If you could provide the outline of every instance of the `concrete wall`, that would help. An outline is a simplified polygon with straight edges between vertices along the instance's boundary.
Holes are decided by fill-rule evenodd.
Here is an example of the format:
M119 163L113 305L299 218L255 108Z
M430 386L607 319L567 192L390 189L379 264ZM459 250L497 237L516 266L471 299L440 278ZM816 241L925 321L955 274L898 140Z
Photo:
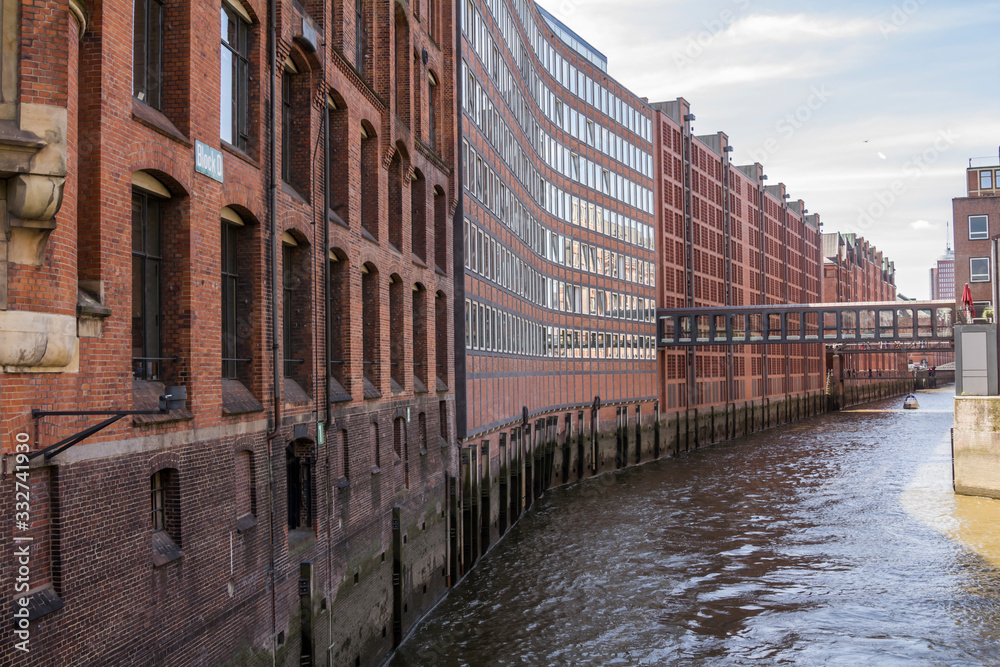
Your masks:
M964 495L981 496L1000 499L1000 397L973 397L955 396L955 425L953 431L953 455L954 485L956 493Z

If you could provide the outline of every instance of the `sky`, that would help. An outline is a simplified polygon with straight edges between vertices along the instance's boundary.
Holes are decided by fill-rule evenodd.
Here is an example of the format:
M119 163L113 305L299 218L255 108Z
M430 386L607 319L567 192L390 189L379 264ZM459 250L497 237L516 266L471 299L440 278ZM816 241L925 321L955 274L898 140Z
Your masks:
M1000 165L1000 51L995 45L1000 22L1000 1L945 0L843 0L839 2L739 0L537 0L544 7L608 57L608 73L633 92L654 102L686 98L698 120L691 123L696 136L725 132L734 148L733 164L763 163L769 184L785 183L792 199L802 199L810 213L819 213L825 232L857 233L868 239L896 263L898 291L911 298L929 299L929 269L945 251L954 198L966 195L965 174L971 158L990 157Z

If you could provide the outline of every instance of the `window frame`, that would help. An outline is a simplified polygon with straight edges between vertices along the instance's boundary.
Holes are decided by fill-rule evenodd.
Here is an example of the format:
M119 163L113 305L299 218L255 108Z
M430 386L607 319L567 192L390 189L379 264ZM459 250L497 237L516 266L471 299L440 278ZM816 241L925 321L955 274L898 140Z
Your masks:
M157 380L160 376L160 358L162 351L162 231L163 224L161 198L138 189L133 189L132 252L132 278L133 350L132 363L134 380ZM141 342L140 357L135 356L136 278L137 261L141 268L138 272L139 277ZM151 202L156 202L156 246L152 249L149 244L149 206ZM135 237L136 231L135 208L137 201L141 203L141 237L138 250ZM156 282L152 292L147 282L151 268ZM155 291L155 306L151 310L150 298ZM141 372L136 364L137 359L141 365Z
M158 470L151 475L150 480L151 485L150 494L151 503L150 510L151 524L153 532L160 532L166 530L166 482L164 479L164 470Z
M160 0L133 0L133 50L132 79L133 97L152 108L162 111L163 107L164 59L164 50L166 14L164 3ZM141 49L137 33L140 26L140 19L138 10L142 4L142 35ZM157 27L149 20L153 13L154 9L160 19ZM155 49L155 62L150 62L149 53ZM141 69L139 61L140 53L143 59ZM142 81L137 81L137 73ZM151 32L156 31L155 37ZM150 40L156 39L155 43Z
M976 214L978 215L969 215L968 218L969 240L989 240L989 215ZM973 223L974 219L977 223L985 221L985 230L973 232Z
M287 67L282 70L281 79L281 112L280 116L281 128L281 180L291 186L292 180L292 91L292 79L293 73Z
M221 358L223 379L238 379L237 365L239 361L238 318L239 258L238 254L240 226L223 219L221 223L222 230L220 248L221 272L221 319L222 353Z
M990 261L990 257L971 257L969 261L970 271L970 282L979 283L990 282L991 270ZM977 273L973 268L977 262L985 262L986 268L985 272ZM980 278L976 279L978 275Z
M226 38L221 38L220 53L220 67L224 68L227 60L226 55L228 51L232 70L229 75L230 91L221 90L226 79L224 71L220 72L220 107L225 108L228 99L230 110L230 123L228 128L222 127L225 120L224 112L220 117L220 139L240 150L246 152L249 146L249 130L250 34L251 26L240 13L229 4L224 2L221 6L221 15L228 25L235 25L236 44L230 44ZM228 35L228 31L222 33Z

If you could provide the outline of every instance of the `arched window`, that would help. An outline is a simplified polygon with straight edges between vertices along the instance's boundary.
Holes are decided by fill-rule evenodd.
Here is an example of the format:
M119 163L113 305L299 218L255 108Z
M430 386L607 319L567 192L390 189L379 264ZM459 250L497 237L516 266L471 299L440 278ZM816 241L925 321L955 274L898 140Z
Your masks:
M370 263L366 263L362 268L362 313L361 334L363 338L363 346L362 353L365 398L380 398L381 394L379 389L381 376L380 367L380 347L381 339L380 304L381 300L378 270Z
M222 140L243 151L247 151L249 144L249 116L250 58L249 50L251 25L250 18L237 2L221 4L221 75L220 90L221 110L220 132Z
M361 198L359 209L363 230L367 232L373 240L379 241L379 204L378 200L379 186L379 158L378 141L373 128L364 123L361 127L361 141L360 188Z
M236 453L235 470L235 482L237 527L241 532L256 524L256 504L254 459L252 450L241 450Z
M330 161L327 177L328 196L331 217L343 224L356 224L357 218L352 216L350 208L350 175L352 164L350 157L349 118L347 108L338 95L330 94L328 98L329 134L328 138Z
M370 427L370 436L373 455L372 457L374 469L380 469L381 465L379 423L373 420Z
M297 440L286 447L286 476L287 516L290 544L305 537L304 533L313 531L314 505L312 470L312 442L307 440Z
M404 195L403 180L406 176L407 167L398 149L394 155L389 167L388 177L389 181L388 221L389 243L396 250L402 252L404 248L403 241L403 201Z
M160 379L163 356L161 352L161 274L162 270L161 231L161 204L170 191L150 177L146 177L150 183L141 189L137 187L133 189L132 202L132 350L134 379L155 380Z
M401 417L397 417L394 421L394 445L395 461L403 463L403 488L409 488L409 455L408 438L405 419Z
M434 237L435 251L434 262L436 268L446 274L450 274L450 267L447 259L448 255L448 203L444 190L439 186L434 186Z
M308 73L300 74L300 70L291 56L286 61L281 76L281 170L282 180L289 185L301 196L308 199L311 190L310 173L311 158L309 144L309 133L312 106L310 96Z
M427 292L421 284L417 283L412 287L412 320L413 334L412 338L413 356L414 392L419 393L427 393L429 376L428 370L427 317Z
M438 150L437 144L438 130L438 112L440 105L439 95L440 95L438 80L435 74L429 71L428 74L429 92L428 99L428 144L436 153Z
M179 477L177 469L163 468L153 473L150 478L150 526L152 533L152 561L154 566L160 566L182 557Z
M369 11L368 7L370 0L354 0L355 67L364 82L370 82L369 74L370 68L370 41L369 37L371 32L368 16Z
M396 84L395 89L396 115L406 128L411 128L411 94L410 71L409 64L410 44L409 27L402 4L395 4L395 47L394 51Z
M427 258L427 199L426 192L427 184L420 170L415 170L410 182L411 202L411 230L412 253L425 263Z
M224 379L238 380L248 389L253 386L253 360L249 350L253 333L255 300L254 295L257 273L254 257L258 251L254 236L258 228L246 211L242 214L231 207L225 206L220 211L221 225L220 258L221 264L221 326L222 348L221 372Z
M402 393L405 389L405 343L409 338L405 329L404 304L404 286L401 279L396 273L390 277L389 294L389 311L390 323L389 332L390 354L390 375L393 393Z
M309 325L311 321L311 307L309 249L304 245L305 241L289 232L283 232L282 237L282 266L283 286L282 313L283 333L284 377L293 380L303 392L310 388L311 340ZM293 396L285 396L287 402Z
M340 430L340 440L342 456L342 477L347 480L350 480L352 470L351 459L351 453L349 445L349 438L347 430Z
M164 28L166 21L164 4L159 0L135 0L133 14L133 95L140 101L155 109L163 109L164 54Z
M435 345L437 388L440 392L442 387L447 388L448 370L448 329L449 313L446 295L442 291L438 291L435 298Z
M349 374L351 323L350 273L346 253L339 249L332 249L329 256L330 268L330 312L329 355L330 399L331 403L349 401L353 398L349 392Z

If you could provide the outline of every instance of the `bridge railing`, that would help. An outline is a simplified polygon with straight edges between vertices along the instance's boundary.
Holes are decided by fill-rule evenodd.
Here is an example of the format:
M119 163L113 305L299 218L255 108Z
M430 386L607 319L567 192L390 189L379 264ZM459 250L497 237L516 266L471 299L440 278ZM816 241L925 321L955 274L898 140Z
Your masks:
M930 341L951 341L954 335L955 303L948 301L922 302L834 303L662 309L658 311L658 347L722 345L846 343L859 342Z

